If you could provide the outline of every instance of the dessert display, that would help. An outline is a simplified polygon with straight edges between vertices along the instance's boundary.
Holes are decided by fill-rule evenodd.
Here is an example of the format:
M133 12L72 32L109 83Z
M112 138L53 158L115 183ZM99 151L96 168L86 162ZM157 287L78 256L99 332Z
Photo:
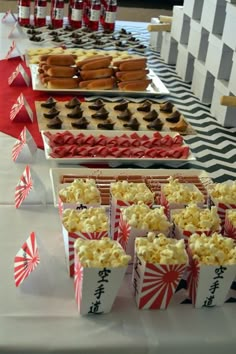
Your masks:
M68 159L75 158L90 158L95 159L100 157L105 158L114 158L147 159L180 159L187 160L190 153L189 147L184 144L183 138L179 135L172 136L168 135L161 135L160 133L156 132L148 136L136 133L112 135L98 134L99 135L71 132L68 131L55 133L43 131L43 136L47 138L47 142L45 147L49 158L55 158L59 159L64 158Z
M167 113L160 110L161 103L152 102L146 99L143 103L136 103L123 99L118 102L107 102L104 100L99 98L94 101L83 102L74 96L68 101L61 101L53 102L54 109L60 112L60 118L63 122L62 129L71 129L76 127L74 120L82 117L89 123L82 129L97 130L95 129L112 130L118 130L161 131L166 132L171 131L175 132L176 131L182 134L195 134L195 132L191 126L179 112L177 113L180 117L177 123L174 123L172 117L170 123L167 118L177 112L175 107L173 105L171 113ZM48 115L50 109L44 107L49 103L36 101L35 103L38 122L40 130L45 130L47 127L48 119L45 119L45 114ZM104 119L104 123L100 121ZM77 129L81 129L79 125ZM108 119L110 119L106 125Z

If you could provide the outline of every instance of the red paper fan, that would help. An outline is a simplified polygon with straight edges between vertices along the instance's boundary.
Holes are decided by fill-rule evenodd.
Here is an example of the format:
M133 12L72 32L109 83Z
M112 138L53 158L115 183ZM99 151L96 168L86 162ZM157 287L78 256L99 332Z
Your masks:
M19 208L22 203L28 195L32 189L33 187L33 183L29 166L26 166L26 167L21 177L19 182L16 187L15 192L15 207L18 208Z

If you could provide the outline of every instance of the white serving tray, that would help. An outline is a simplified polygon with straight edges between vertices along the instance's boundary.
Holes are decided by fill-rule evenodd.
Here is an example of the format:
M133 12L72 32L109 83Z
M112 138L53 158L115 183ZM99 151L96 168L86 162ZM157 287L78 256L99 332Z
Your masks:
M147 97L155 97L159 96L168 95L169 91L163 83L154 72L150 68L149 71L148 78L152 79L152 82L145 91L122 91L118 89L106 90L93 90L79 89L81 88L75 89L51 89L44 87L39 78L38 71L38 64L30 64L30 67L32 79L32 86L33 90L37 91L52 92L65 94L82 95L82 94L87 95L91 95L122 96L133 96L138 97L136 96Z
M50 156L51 148L48 144L49 140L44 134L45 131L41 131L42 136L44 145L45 156L47 160L57 162L55 163L62 164L77 165L86 163L87 164L107 164L111 167L116 167L122 165L133 165L144 168L147 168L151 166L160 164L171 167L179 167L189 162L196 160L190 149L189 154L187 159L179 158L134 158L130 158L126 157L122 158L110 156L106 157L77 157L71 158L67 157L63 158L54 158ZM145 132L123 131L105 131L101 132L96 130L69 130L74 135L78 135L76 134L82 133L86 136L91 136L98 137L99 135L103 135L111 138L116 136L120 136L124 134L129 136L135 133L140 135L144 135L144 134L150 138L153 136L154 132ZM159 133L163 136L169 135L172 137L178 136L178 133L168 132ZM66 132L61 130L60 130L46 130L53 134ZM183 142L182 146L189 146Z
M212 183L212 180L206 171L202 170L192 169L134 169L130 168L126 169L117 169L79 168L51 168L49 172L52 186L54 207L58 207L58 191L63 187L67 185L66 183L62 184L61 178L65 175L69 176L69 175L78 177L82 176L86 176L87 178L98 177L100 178L108 176L147 176L145 177L154 176L161 176L159 177L174 176L179 178L182 177L198 177L201 182L205 187ZM111 182L107 181L107 188L110 188L110 183Z

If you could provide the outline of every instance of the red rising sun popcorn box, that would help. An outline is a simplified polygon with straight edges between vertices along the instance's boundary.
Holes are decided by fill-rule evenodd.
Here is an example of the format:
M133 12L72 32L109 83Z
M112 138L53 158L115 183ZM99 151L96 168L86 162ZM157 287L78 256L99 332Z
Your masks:
M236 252L233 240L225 238L219 234L213 234L209 239L208 243L204 243L200 240L202 236L196 235L192 235L190 239L195 238L196 244L192 241L189 245L188 254L189 252L189 265L187 268L187 286L190 298L195 308L207 307L222 306L226 300L229 291L236 274ZM211 249L214 247L214 242L209 240L214 237L225 244L226 249L225 254L225 260L220 262L215 255L223 250L216 251ZM203 255L207 249L210 250L208 256L197 254L197 249L200 250L200 246ZM202 238L206 240L206 236ZM211 243L211 248L208 247Z
M154 202L154 193L151 192L145 183L139 183L129 182L125 180L111 183L110 196L110 237L117 241L118 236L118 232L120 219L121 207L127 207L132 205L141 202L151 207Z
M72 209L81 210L86 209L92 207L97 207L101 206L101 197L100 192L96 185L96 181L93 179L85 179L87 180L79 179L75 179L72 183L61 186L61 188L59 187L58 197L58 201L59 213L61 217L63 212L66 209Z
M104 237L108 237L108 219L105 210L102 208L91 208L79 211L71 209L67 209L63 212L62 219L62 231L64 243L66 259L66 263L68 271L70 276L74 276L74 243L78 238L83 239L94 240L94 239L98 240ZM98 231L95 230L98 229Z
M231 238L235 240L236 240L236 209L230 209L226 210L225 218L224 229L224 236L230 237Z
M93 241L98 245L94 247L89 245L87 248L89 258L86 257L86 244L82 243L79 247L79 251L82 255L79 254L75 244L75 249L74 280L75 297L79 314L81 315L100 314L104 314L110 312L123 280L126 270L129 258L123 255L125 254L118 242L113 240L107 239L108 243L118 244L116 248L125 259L121 261L121 263L111 261L111 259L105 259L105 254L108 255L109 251L104 248L105 253L103 253L103 247L99 244L104 243L104 239ZM96 248L99 248L100 259L95 256L93 260L90 260L91 256L91 249L93 249L93 254L96 254ZM111 254L107 257L115 258ZM113 245L111 249L115 249Z
M168 221L163 209L164 208L159 208L151 209L145 203L140 203L127 207L121 209L117 240L122 246L126 253L131 256L131 264L133 263L134 251L134 245L136 237L142 237L146 236L148 232L154 232L157 234L161 232L168 237L171 225Z
M165 309L167 308L186 269L188 262L188 257L184 247L184 242L171 239L167 239L173 244L174 247L169 247L169 251L174 251L176 245L180 252L176 253L177 259L173 254L168 258L165 254L165 247L160 247L162 241L164 241L163 246L165 246L165 238L162 234L162 240L157 247L162 249L159 253L151 247L143 247L142 244L138 245L139 242L143 242L140 238L135 240L136 246L136 251L132 277L132 281L134 289L134 294L137 306L140 309Z
M181 183L176 179L171 176L169 179L169 183L162 184L161 188L160 203L165 209L165 212L168 218L170 218L170 210L175 209L180 209L185 208L188 204L192 202L196 203L198 207L204 207L205 200L204 196L198 188L194 184L188 183Z
M223 183L216 183L208 186L208 205L211 209L212 206L216 206L218 214L221 220L221 232L224 233L224 227L226 210L231 209L236 209L236 181L227 181Z

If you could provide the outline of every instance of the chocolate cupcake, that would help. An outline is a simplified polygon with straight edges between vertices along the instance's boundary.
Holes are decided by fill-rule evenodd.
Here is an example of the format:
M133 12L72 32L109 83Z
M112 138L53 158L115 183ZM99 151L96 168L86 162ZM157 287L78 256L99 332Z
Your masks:
M132 112L128 109L127 109L121 113L117 116L117 119L119 119L123 121L127 121L126 122L130 120L132 115Z
M83 117L71 123L71 125L73 128L80 129L87 129L87 127L89 124L89 123L85 117Z
M68 113L67 116L69 118L73 118L71 119L77 118L75 119L80 118L81 118L83 114L83 109L82 111L79 105L78 105L76 106L75 106L71 112L72 113Z
M181 115L179 111L176 111L174 112L166 118L166 121L170 123L178 123L180 119Z
M76 106L80 106L81 104L80 100L76 97L73 97L69 102L65 104L65 107L69 109L72 109L76 107Z
M141 104L137 109L138 111L145 112L150 112L152 103L149 101L147 100Z
M128 107L128 103L130 103L126 100L122 100L121 102L114 106L114 110L123 111L125 111Z
M152 130L161 131L163 126L163 122L158 118L155 119L155 120L147 125L147 128Z
M108 118L105 122L97 124L97 128L102 129L109 130L113 130L115 123L113 122L109 119Z
M132 130L138 130L140 125L140 124L136 118L132 118L128 123L123 124L123 127L128 128Z
M158 116L158 114L156 110L154 108L153 110L146 114L143 118L145 121L149 122L153 122Z
M160 105L160 111L166 112L167 113L171 113L174 106L171 102L167 101L168 102L165 102L161 104Z
M58 116L54 118L47 124L47 127L50 129L61 129L62 123L63 123L61 119Z
M101 107L97 112L91 115L92 118L104 120L108 118L109 112L103 107Z
M41 107L48 108L50 108L55 107L55 106L57 102L53 97L49 97L46 102L41 103Z
M59 111L54 107L52 108L48 111L49 112L43 114L45 118L49 119L53 119L55 117L59 115L60 111Z
M100 99L98 99L90 105L88 107L89 109L98 111L100 109L103 107L104 107L104 102Z

